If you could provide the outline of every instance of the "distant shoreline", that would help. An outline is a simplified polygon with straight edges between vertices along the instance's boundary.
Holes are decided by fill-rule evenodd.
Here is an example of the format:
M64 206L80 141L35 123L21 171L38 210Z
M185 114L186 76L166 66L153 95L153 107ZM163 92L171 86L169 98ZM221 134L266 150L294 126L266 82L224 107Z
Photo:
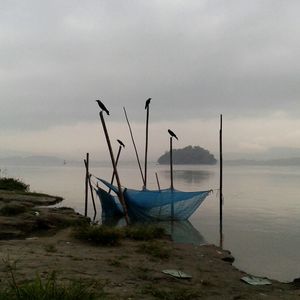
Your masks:
M30 156L26 157L12 157L0 158L0 170L4 168L8 165L31 166L83 166L83 162L79 160L66 160L62 158L55 157L41 156ZM300 157L279 158L267 159L249 159L245 158L239 159L226 159L226 154L224 154L224 160L223 158L224 165L233 166L300 166ZM174 162L174 165L179 166L211 166L218 165L218 161L216 164L206 163L187 163L189 162L182 163ZM106 161L92 160L90 165L99 166L111 166L111 161ZM122 160L119 164L123 166L129 165L136 164L136 160ZM152 164L156 164L162 166L167 166L168 162L163 163L159 163L154 160L147 163Z
M257 160L247 159L229 160L224 160L224 164L228 165L245 166L300 166L300 157L297 157L293 158L285 158L277 159Z

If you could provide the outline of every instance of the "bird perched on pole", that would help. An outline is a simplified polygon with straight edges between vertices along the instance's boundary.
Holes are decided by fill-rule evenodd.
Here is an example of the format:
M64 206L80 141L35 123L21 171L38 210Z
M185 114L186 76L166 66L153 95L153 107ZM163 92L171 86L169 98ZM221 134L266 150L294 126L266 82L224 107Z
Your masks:
M125 146L123 142L121 140L117 139L118 143L124 148L125 148Z
M101 109L101 110L105 111L108 116L109 114L109 112L105 106L100 100L96 100L96 101Z
M168 132L171 136L172 137L176 138L178 141L178 138L174 132L169 129L168 128Z
M149 105L152 98L148 98L146 101L145 105L145 109L147 109Z

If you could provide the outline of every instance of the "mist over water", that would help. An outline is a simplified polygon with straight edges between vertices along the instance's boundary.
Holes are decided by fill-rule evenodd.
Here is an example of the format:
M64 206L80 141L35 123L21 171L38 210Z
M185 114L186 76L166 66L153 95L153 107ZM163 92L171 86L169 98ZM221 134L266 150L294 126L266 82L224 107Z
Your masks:
M300 261L300 238L299 231L300 209L299 193L300 167L242 166L224 166L224 220L223 224L224 232L224 248L230 250L236 259L234 265L241 269L254 275L265 276L284 281L288 281L300 276L300 266L296 263ZM85 171L83 166L75 166L66 165L53 167L33 166L5 166L7 176L15 176L30 184L32 191L44 192L61 196L65 199L61 205L72 207L80 213L84 213L84 181ZM219 179L218 166L182 166L174 166L174 184L176 189L188 191L214 189L214 193L209 196L189 220L192 225L208 243L219 244L219 204L218 185ZM142 188L142 182L139 171L135 163L120 165L119 169L122 186L134 188ZM162 188L170 186L169 167L153 164L149 164L148 183L148 189L158 189L155 175L156 171ZM109 180L113 172L108 164L101 166L91 166L91 172L96 176ZM196 233L187 225L181 229L180 237L184 237L182 230L189 227L192 233ZM89 216L93 215L91 202L89 208ZM99 201L97 201L98 212L100 209Z

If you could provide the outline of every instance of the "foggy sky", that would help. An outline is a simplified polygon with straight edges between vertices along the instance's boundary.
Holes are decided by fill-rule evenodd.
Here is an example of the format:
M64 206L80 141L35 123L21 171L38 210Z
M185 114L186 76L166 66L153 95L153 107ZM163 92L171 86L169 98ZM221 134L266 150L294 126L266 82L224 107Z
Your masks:
M300 128L299 120L300 66L298 56L300 45L300 1L252 0L219 1L215 0L183 1L176 0L160 1L109 1L0 1L0 135L1 153L17 152L62 154L75 156L84 151L86 139L90 141L92 149L100 153L103 146L98 126L98 108L94 99L102 99L111 112L109 120L115 133L127 131L122 109L125 105L142 142L145 100L150 97L154 98L151 104L151 121L156 131L153 138L172 126L183 135L182 146L193 143L217 149L218 117L221 112L227 122L227 151L256 151L283 144L299 148ZM152 150L158 152L165 148L163 134L157 144L161 146ZM195 140L189 131L200 137ZM83 128L89 128L92 132L87 133ZM99 137L99 147L94 141Z

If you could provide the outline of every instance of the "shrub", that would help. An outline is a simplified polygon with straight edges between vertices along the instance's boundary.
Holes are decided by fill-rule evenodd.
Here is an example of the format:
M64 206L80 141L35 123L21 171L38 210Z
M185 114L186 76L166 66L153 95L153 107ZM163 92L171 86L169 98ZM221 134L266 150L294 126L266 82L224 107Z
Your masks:
M74 228L73 235L76 238L87 241L99 245L110 246L114 246L120 244L120 239L122 238L123 234L121 229L120 228L112 227L101 225L82 225Z
M165 234L166 234L164 228L153 225L131 225L133 226L128 226L124 229L125 231L125 236L128 238L136 240L143 240L143 241L162 238Z
M63 285L56 280L55 273L52 273L46 280L42 280L37 274L35 280L27 282L28 283L18 284L16 283L13 272L11 274L12 280L8 286L0 291L0 299L5 300L41 300L39 299L48 300L88 300L101 299L93 291L93 285L84 284L83 282L79 281L72 281L68 284ZM98 291L104 295L103 289L100 287Z
M152 258L161 259L168 259L170 256L171 249L167 247L162 243L157 241L150 241L152 242L144 243L138 246L137 252L142 253L144 253L152 257Z
M25 183L18 179L3 177L1 178L0 179L0 189L4 190L15 191L19 191L28 192L29 190L29 185L25 184Z

